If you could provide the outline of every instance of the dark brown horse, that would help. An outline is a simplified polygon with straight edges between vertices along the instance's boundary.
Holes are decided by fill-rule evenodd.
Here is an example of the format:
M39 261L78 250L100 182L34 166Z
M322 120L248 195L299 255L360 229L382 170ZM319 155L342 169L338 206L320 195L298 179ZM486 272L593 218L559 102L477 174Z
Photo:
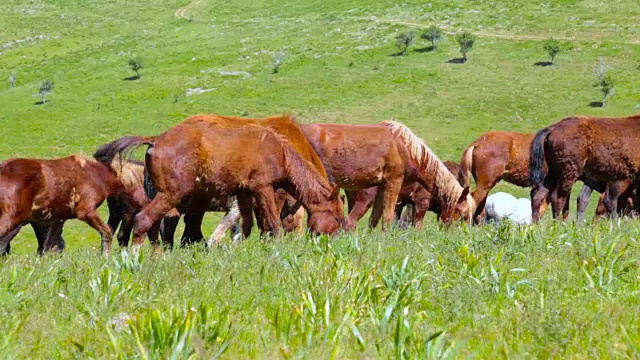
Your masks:
M114 142L111 151L115 153L122 153L135 146L147 144L145 187L147 194L153 200L136 215L133 246L137 248L142 245L142 237L151 226L158 221L172 208L177 208L181 213L190 208L207 208L212 198L230 195L237 196L239 209L243 218L243 235L248 238L253 222L252 202L255 197L258 212L264 217L269 230L277 236L280 230L280 214L275 203L275 188L282 188L299 199L302 205L310 214L308 221L310 230L315 233L336 233L344 219L343 208L339 196L339 188L334 188L306 161L297 153L287 140L268 128L252 125L235 128L221 128L205 120L193 119L182 122L156 137L125 137Z
M640 154L637 150L637 140L640 136L640 115L620 118L576 117L566 118L541 130L536 134L531 146L530 174L534 187L532 191L532 214L534 223L540 220L540 201L548 196L552 205L554 217L559 218L569 199L571 188L578 179L594 190L606 183L607 189L603 202L609 213L614 217L618 206L618 199L627 189L640 170ZM546 176L543 170L545 160L550 169Z
M39 253L52 248L60 247L61 234L64 221L76 218L86 223L100 233L102 240L102 253L107 254L111 248L111 232L108 226L103 223L96 210L108 196L126 191L111 167L79 155L72 156L50 160L18 158L8 160L0 164L0 237L3 245L0 253L6 253L9 249L9 243L20 227L28 223L39 233ZM42 236L46 231L48 239L56 239L56 245L41 241Z
M442 204L441 220L446 223L468 215L474 203L468 193L468 187L464 189L433 152L409 128L395 121L385 121L379 124L371 125L310 124L301 125L305 135L324 163L327 171L338 185L348 191L367 189L373 187L378 187L369 224L374 229L382 216L384 229L394 220L394 208L402 187L417 182L424 187ZM356 223L348 220L346 228L353 229Z
M395 208L396 217L395 215L396 222L400 220L403 210L406 206L410 206L410 221L411 225L418 229L422 228L425 215L427 211L431 211L440 216L441 208L439 203L430 192L417 182L401 188ZM348 222L355 224L361 219L372 206L378 190L377 186L366 189L345 192L348 204L349 216ZM461 168L457 163L448 160L443 163L451 173L457 177Z

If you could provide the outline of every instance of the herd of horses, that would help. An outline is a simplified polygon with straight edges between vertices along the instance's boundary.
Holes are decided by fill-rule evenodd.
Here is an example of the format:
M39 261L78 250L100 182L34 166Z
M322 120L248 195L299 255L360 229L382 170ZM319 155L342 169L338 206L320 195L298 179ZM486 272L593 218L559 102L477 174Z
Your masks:
M300 123L287 114L259 119L202 114L189 117L158 136L126 136L99 147L91 158L79 155L50 160L21 158L8 159L0 164L0 254L8 254L12 240L24 225L31 224L38 241L38 253L64 250L65 244L62 232L65 220L80 219L100 233L102 253L110 253L114 231L121 247L129 246L129 238L136 252L147 236L156 252L164 245L172 248L175 230L182 216L185 224L181 244L205 241L201 228L204 214L209 211L227 212L206 244L213 246L232 227L235 238L250 236L255 219L262 235L278 236L283 232L304 233L303 221L307 213L307 230L313 234L333 234L354 229L358 221L372 208L368 226L374 228L381 222L384 230L401 218L405 205L411 208L406 223L421 228L426 211L433 211L445 225L459 220L478 224L483 222L488 193L501 179L521 187L531 187L532 222L538 222L550 202L555 219L567 219L571 189L578 179L584 183L578 202L578 219L582 219L592 191L602 192L595 216L635 213L638 202L636 176L640 171L640 153L635 147L640 139L640 116L618 118L568 117L533 134L499 131L486 132L464 150L459 164L450 161L442 162L424 142L403 124L393 121L364 125ZM144 162L129 159L133 149L147 145ZM106 224L99 217L97 209L106 199L110 215ZM476 183L475 191L470 192L471 176ZM349 215L343 210L346 201Z

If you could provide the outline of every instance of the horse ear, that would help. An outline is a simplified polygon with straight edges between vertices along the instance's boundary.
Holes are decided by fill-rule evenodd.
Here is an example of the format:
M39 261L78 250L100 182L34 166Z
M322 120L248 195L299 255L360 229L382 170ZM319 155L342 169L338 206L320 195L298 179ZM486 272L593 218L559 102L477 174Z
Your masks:
M338 185L334 185L330 198L332 200L336 200L340 194L340 188Z

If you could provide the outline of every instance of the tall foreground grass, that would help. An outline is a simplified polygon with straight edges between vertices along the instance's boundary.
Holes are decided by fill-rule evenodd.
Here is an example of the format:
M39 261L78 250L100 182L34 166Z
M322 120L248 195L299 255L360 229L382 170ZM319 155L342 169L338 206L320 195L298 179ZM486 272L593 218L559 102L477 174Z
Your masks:
M640 356L640 290L638 222L624 220L620 225L604 221L590 226L549 223L529 228L516 228L509 225L443 229L432 224L422 231L361 232L333 238L286 238L270 242L250 240L238 246L226 245L210 251L198 247L167 252L159 257L143 252L139 259L119 252L106 259L99 256L96 248L69 251L61 256L9 256L0 262L0 352L4 357L161 358L431 358L587 358L600 357L632 358Z

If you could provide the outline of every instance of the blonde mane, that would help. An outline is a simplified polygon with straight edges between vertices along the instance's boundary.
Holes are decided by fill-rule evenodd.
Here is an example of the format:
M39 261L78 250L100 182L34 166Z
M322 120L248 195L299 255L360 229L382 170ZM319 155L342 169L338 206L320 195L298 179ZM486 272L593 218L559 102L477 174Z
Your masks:
M116 156L111 163L111 168L115 171L118 178L122 183L127 191L134 190L144 185L144 164L129 160L122 160L121 156Z
M427 145L406 126L396 121L390 120L386 120L381 123L390 128L393 134L405 144L409 153L410 157L418 163L422 172L431 173L435 174L435 187L439 194L448 205L455 205L462 194L464 189L453 174L449 171L442 161L432 151ZM467 198L470 211L475 208L475 203L472 197L468 194Z

